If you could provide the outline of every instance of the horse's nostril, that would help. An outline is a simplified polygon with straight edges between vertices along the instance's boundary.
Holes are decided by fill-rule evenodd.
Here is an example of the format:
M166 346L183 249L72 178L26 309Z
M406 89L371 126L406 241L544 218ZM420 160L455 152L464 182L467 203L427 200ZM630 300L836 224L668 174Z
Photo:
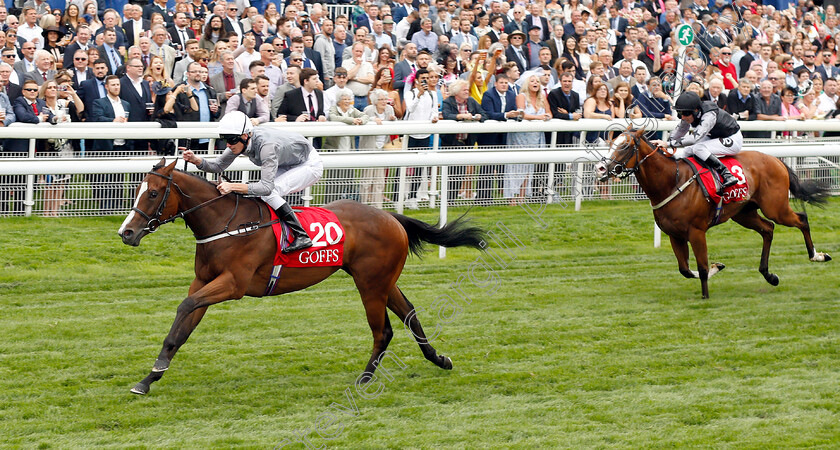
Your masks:
M124 231L123 234L124 237L131 237L133 235L133 231L129 229L128 229Z

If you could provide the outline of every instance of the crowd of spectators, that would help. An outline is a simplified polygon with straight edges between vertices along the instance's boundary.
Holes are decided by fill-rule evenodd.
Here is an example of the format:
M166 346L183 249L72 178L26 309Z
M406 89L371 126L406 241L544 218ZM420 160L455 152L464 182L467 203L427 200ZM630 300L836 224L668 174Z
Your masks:
M240 0L154 2L148 4L126 3L118 9L107 8L104 0L69 0L64 10L39 0L28 0L18 12L0 6L0 114L0 126L21 122L96 121L127 122L160 121L169 127L180 121L213 122L231 110L243 111L257 124L269 122L337 121L349 124L381 123L395 120L438 121L652 118L671 119L671 97L678 82L741 120L777 120L833 117L837 108L837 35L840 29L835 3L816 6L812 0L774 0L761 5L748 0L648 0L564 0L558 1L445 0L356 1L349 13L332 16L326 4L290 0L280 3ZM38 151L97 151L142 150L166 154L173 146L155 140L70 142L53 140L38 143ZM484 145L539 147L548 142L542 133L470 134L441 135L441 147ZM533 166L458 167L462 175L504 173L503 195L515 202L532 193ZM316 144L323 149L384 148L402 144L395 135L370 139L330 138ZM493 196L494 188L481 181L449 187L451 196L485 199ZM675 31L680 24L690 24L696 37L680 69ZM558 144L609 139L603 132L559 133ZM368 202L380 204L384 181L377 181L363 192ZM408 136L408 147L431 147L429 133ZM5 140L4 151L26 151L26 141ZM412 181L415 199L423 200L423 187ZM207 139L189 143L193 149L207 148ZM413 168L417 180L425 169ZM745 137L767 137L760 132Z

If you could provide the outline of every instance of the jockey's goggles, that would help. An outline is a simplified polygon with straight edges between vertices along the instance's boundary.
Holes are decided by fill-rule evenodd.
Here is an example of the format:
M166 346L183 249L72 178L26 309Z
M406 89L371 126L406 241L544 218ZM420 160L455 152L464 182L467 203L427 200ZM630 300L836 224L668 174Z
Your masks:
M228 145L232 146L244 141L241 136L242 135L221 135L223 136L219 136L226 141L227 145Z

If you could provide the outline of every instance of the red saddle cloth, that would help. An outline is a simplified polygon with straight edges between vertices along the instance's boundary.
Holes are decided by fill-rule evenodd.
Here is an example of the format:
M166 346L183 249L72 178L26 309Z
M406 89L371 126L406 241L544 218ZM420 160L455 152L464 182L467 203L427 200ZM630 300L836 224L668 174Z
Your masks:
M341 266L343 262L343 245L345 238L345 232L337 217L333 212L326 209L314 207L295 208L295 213L299 221L313 242L313 246L293 253L282 253L282 249L288 247L293 240L287 225L281 221L272 225L277 242L277 250L274 261L274 266L295 267L312 267ZM271 220L278 220L275 213L271 208Z
M693 170L697 173L707 197L713 204L719 204L722 198L724 204L746 200L749 195L749 189L743 168L739 162L733 157L719 157L719 159L739 181L737 184L725 189L722 195L717 195L717 189L720 184L719 175L713 170L702 165L692 156L685 159L692 165Z

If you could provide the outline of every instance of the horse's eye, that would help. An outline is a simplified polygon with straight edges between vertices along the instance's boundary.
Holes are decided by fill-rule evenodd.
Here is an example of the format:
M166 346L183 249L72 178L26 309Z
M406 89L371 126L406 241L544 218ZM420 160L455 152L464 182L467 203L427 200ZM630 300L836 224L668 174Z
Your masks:
M149 198L152 199L156 198L158 196L158 192L156 191L150 191L149 194Z

